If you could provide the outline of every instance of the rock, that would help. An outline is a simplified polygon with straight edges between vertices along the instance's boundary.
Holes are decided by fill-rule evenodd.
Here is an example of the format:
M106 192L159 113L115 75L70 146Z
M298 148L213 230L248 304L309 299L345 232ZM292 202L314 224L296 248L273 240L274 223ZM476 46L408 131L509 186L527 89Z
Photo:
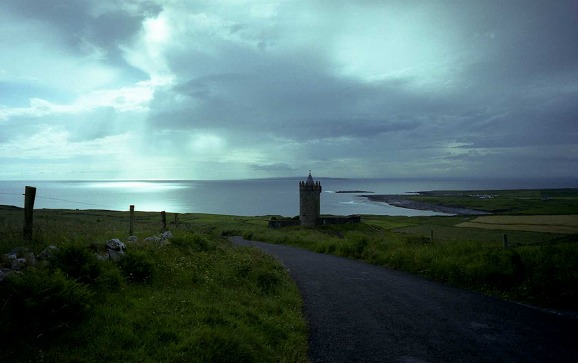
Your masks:
M0 269L0 282L7 278L11 275L16 274L21 274L22 272L16 270L6 269Z
M131 236L127 238L126 242L129 243L134 243L138 242L138 240L137 236Z
M108 255L109 259L115 262L119 261L123 256L124 254L124 252L122 251L108 250Z
M35 266L37 262L35 256L33 252L29 252L25 255L24 259L25 258L27 262L27 265L31 266Z
M155 236L150 236L152 237L148 237L143 241L150 243L159 243L163 240L159 237Z
M34 254L26 248L22 247L16 247L4 255L6 267L13 270L20 270L24 268L28 264L27 257L29 258L32 263L36 263L35 262Z
M47 247L37 256L38 261L39 260L44 260L42 261L50 260L58 250L58 247L51 245Z
M9 260L13 260L18 258L22 258L26 256L31 251L27 248L23 247L16 247L10 251L5 255Z
M27 261L26 258L16 258L12 260L12 263L10 268L13 270L20 270L26 266L27 265Z
M103 261L108 259L109 258L108 251L105 257L105 255L98 254L100 253L95 253L95 256L97 260Z
M106 248L109 250L124 252L126 249L126 245L118 239L114 238L116 239L112 239L106 242Z
M173 232L167 231L165 231L162 235L161 239L166 240L170 239L168 238L172 238L174 237L172 233Z

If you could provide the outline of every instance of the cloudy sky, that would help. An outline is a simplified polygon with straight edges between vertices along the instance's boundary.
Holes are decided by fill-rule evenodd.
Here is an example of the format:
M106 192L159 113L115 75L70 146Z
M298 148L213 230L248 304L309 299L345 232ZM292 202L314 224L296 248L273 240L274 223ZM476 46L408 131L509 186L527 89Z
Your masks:
M227 179L306 175L311 168L315 175L334 177L478 177L482 176L578 178L578 1L424 0L141 0L2 0L0 4L0 180L21 179Z

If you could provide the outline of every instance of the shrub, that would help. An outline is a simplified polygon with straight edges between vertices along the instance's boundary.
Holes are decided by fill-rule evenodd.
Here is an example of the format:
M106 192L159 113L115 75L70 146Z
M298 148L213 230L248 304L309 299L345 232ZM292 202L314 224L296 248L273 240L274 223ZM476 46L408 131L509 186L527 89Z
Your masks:
M131 282L143 283L146 282L151 282L154 276L155 268L154 261L145 251L139 250L129 250L122 259L120 259L118 263L121 270L126 279Z
M189 234L182 236L176 237L171 240L171 244L178 247L183 248L189 248L195 252L207 252L216 250L216 243L212 240L198 234Z
M575 309L578 304L578 265L576 262L578 259L578 251L573 243L564 245L540 247L535 249L525 248L521 249L522 261L526 269L526 278L523 283L521 294L529 296L536 302L546 305L566 309Z
M104 289L108 291L117 291L123 286L124 280L123 276L121 272L117 266L111 261L100 261L101 268L101 272L95 281L96 284L99 289Z
M102 268L94 253L90 252L87 246L77 243L70 243L63 246L57 250L51 262L52 267L62 271L71 278L87 284L94 284L102 271Z
M0 334L6 338L37 337L50 331L54 331L67 326L72 322L82 320L90 310L90 303L94 295L87 286L68 277L59 269L51 273L41 270L30 269L23 273L12 274L4 281L0 290L0 304L3 308L0 317Z
M254 278L258 287L262 293L267 294L275 291L278 286L283 280L283 274L281 270L277 268L265 268L261 267L254 270Z

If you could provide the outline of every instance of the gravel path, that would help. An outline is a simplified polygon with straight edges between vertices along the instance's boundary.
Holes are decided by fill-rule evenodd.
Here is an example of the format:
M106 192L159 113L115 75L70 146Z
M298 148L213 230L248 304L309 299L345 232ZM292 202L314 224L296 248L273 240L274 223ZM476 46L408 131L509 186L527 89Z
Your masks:
M405 362L409 363L434 362L578 362L578 320L463 290L453 288L408 274L348 259L316 253L293 247L245 240L234 236L231 241L236 245L257 247L271 254L283 263L297 284L304 298L305 314L310 329L309 356L312 362Z

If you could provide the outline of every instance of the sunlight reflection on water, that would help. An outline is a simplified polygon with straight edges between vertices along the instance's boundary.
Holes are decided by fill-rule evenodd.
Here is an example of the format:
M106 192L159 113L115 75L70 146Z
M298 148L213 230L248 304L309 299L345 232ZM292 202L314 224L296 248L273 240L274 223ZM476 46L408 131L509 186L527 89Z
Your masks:
M132 192L139 193L146 192L156 192L161 191L181 189L194 187L194 184L186 184L171 182L139 181L104 181L102 182L91 182L84 184L79 184L78 187L86 187L96 189L121 189L127 192Z

